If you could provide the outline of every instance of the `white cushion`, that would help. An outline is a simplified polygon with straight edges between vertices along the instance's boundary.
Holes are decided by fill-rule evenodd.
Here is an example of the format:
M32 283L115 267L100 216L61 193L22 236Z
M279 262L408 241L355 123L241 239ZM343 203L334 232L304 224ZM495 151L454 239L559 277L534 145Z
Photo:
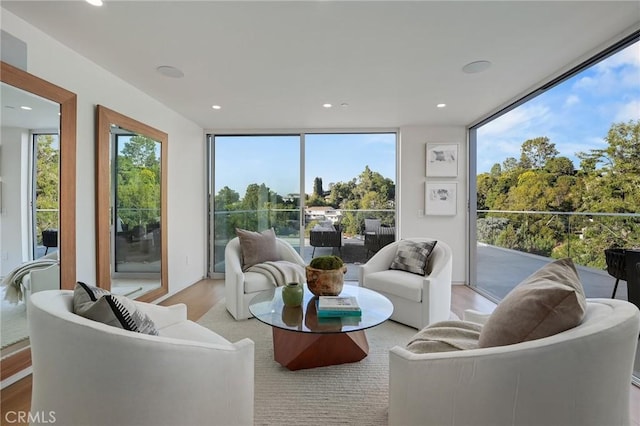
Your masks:
M261 273L255 272L244 272L244 293L247 294L272 289L274 286L267 276Z
M229 341L225 339L221 336L204 327L203 327L196 323L189 321L185 321L171 325L159 330L159 336L173 338L184 340L189 340L208 343L224 345L232 345Z
M387 293L406 299L417 302L422 302L422 290L424 277L419 275L397 270L385 270L367 275L366 283L366 287L375 291Z

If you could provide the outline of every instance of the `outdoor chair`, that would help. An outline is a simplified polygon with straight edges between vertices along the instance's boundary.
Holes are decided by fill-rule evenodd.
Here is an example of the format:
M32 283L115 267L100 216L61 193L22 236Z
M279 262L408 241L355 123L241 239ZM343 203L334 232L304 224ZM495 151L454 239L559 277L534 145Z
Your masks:
M341 248L342 246L342 226L338 224L331 225L331 230L327 229L312 229L310 232L310 244L313 248L312 257L314 257L316 247L328 247L337 248L341 256L342 254Z
M618 286L620 280L627 281L626 270L625 253L625 249L605 249L605 258L607 266L607 273L616 279L614 287L611 298L615 298L616 293Z
M369 231L365 232L364 237L365 237L364 244L365 248L367 252L367 258L371 255L376 253L383 247L395 241L395 227L388 226L384 225L380 225L373 231Z

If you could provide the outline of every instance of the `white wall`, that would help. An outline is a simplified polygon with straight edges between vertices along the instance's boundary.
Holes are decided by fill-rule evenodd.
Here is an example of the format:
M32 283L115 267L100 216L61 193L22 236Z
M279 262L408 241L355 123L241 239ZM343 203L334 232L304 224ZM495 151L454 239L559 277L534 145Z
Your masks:
M0 212L1 229L0 242L0 276L5 276L14 268L28 259L28 247L24 244L23 231L29 232L23 225L24 220L28 213L29 206L27 200L29 200L27 182L27 168L20 166L28 163L28 146L29 130L13 127L1 127L0 132L0 177L2 181L2 206Z
M100 104L167 133L169 137L168 158L168 191L169 293L174 293L197 281L203 277L205 269L205 248L204 161L205 152L203 129L121 79L103 69L4 9L2 13L2 29L27 43L28 72L77 94L78 105L77 124L77 279L90 283L95 283L95 216L94 185L95 105Z
M462 127L402 127L400 131L399 166L400 173L399 184L400 222L399 237L404 238L417 236L430 237L445 242L451 247L453 254L453 283L467 283L468 236L467 181L468 169L467 162L468 150L466 128ZM454 143L458 145L459 164L457 178L426 178L426 143ZM425 216L425 185L427 181L457 182L457 214L453 216Z

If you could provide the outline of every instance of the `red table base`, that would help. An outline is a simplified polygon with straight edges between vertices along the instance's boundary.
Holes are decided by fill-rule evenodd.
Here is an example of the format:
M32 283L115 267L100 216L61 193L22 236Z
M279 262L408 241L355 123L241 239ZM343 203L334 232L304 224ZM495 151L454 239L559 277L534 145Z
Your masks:
M273 327L274 359L289 370L295 370L341 364L360 361L368 355L369 347L364 331L358 331L347 333L329 333L323 334L301 333Z

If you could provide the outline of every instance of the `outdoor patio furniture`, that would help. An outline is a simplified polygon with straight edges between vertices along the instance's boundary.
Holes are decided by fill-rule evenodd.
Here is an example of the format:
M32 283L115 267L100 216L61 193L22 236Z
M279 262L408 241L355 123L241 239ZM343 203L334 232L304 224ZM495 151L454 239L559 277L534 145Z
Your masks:
M625 253L625 249L616 248L611 249L605 249L605 258L607 266L607 273L616 279L614 287L611 298L615 298L615 296L620 279L627 281L626 270Z
M395 227L382 225L371 231L365 231L364 237L365 237L364 243L367 254L367 258L371 255L376 253L383 247L395 241Z
M315 254L315 247L336 247L342 256L341 246L342 248L342 226L338 224L331 225L334 231L324 229L320 230L316 230L312 229L310 232L310 245L313 247L312 258Z
M48 249L54 247L58 247L58 233L57 229L47 229L42 231L42 237L43 245L46 247L45 252L45 256L48 252Z

